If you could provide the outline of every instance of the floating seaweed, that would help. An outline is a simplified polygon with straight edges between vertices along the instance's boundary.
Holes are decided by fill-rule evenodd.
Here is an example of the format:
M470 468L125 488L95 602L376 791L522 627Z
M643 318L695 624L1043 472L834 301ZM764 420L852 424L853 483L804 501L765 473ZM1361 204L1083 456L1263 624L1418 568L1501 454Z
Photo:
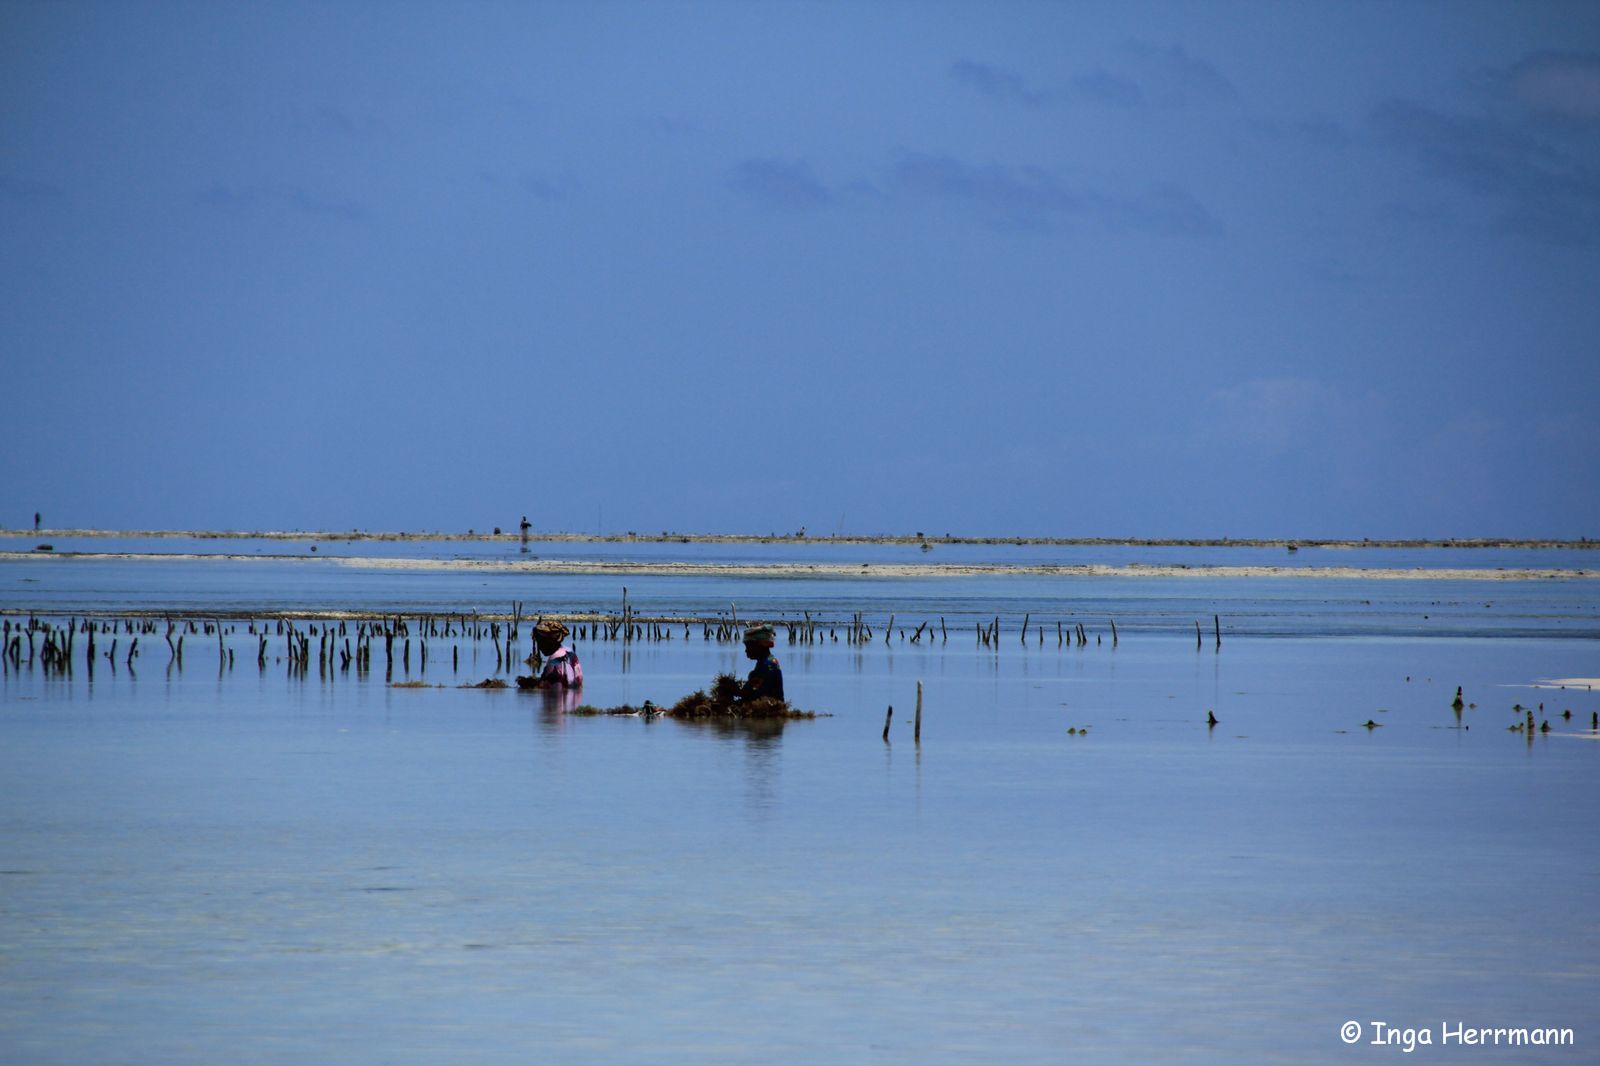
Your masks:
M813 719L819 716L814 712L797 709L784 700L768 697L745 701L737 700L741 685L733 675L724 673L714 678L709 695L705 690L699 690L684 697L669 707L660 707L646 700L642 706L624 705L608 708L585 704L572 709L569 713L582 716L660 716L689 721L711 720L734 721Z

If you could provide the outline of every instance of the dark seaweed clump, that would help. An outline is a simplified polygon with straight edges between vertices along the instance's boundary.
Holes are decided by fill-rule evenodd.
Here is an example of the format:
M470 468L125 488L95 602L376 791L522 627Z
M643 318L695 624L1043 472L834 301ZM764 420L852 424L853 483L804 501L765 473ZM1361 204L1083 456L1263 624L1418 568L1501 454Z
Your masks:
M814 712L797 709L783 699L764 698L738 703L735 699L740 688L738 680L732 674L720 674L714 680L709 693L700 689L666 708L658 707L648 702L642 707L627 705L610 708L601 708L586 704L575 707L571 713L581 715L625 715L656 714L684 720L708 720L809 719L818 717Z

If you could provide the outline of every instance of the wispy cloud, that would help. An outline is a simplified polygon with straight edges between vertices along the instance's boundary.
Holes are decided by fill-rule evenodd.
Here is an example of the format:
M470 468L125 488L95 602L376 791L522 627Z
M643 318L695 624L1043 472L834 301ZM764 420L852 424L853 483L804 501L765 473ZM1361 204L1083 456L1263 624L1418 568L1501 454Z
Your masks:
M1019 104L1026 107L1037 107L1047 102L1052 94L1032 88L1018 72L992 64L961 59L949 68L950 78L973 89L984 96L1001 103Z
M1180 45L1160 46L1142 41L1131 41L1123 47L1133 79L1138 82L1152 103L1160 106L1179 107L1191 104L1230 101L1237 97L1237 91L1231 82L1212 64L1191 54Z
M804 161L753 159L738 164L731 173L730 186L773 210L804 211L843 205L878 209L892 204L945 203L994 229L1033 232L1056 232L1086 225L1112 231L1134 230L1176 237L1207 237L1223 233L1223 225L1199 199L1172 183L1156 183L1137 193L1110 193L1073 184L1050 169L1029 165L977 164L943 153L903 151L889 162L885 173L871 180L860 178L827 186Z
M353 200L328 198L292 184L281 184L270 186L234 186L215 183L194 195L193 202L202 208L236 214L241 214L270 209L288 210L312 216L339 218L353 221L365 218L368 212L362 204Z
M1325 115L1313 115L1293 121L1263 120L1252 124L1253 129L1265 139L1277 141L1300 142L1328 149L1343 149L1351 143L1351 135L1339 121Z
M1508 79L1511 94L1532 113L1585 123L1600 122L1600 54L1541 51L1523 58L1510 69Z
M369 115L356 115L334 105L322 105L313 112L311 118L312 123L320 132L355 141L366 141L388 133L387 127L381 120Z
M808 163L802 160L766 159L746 159L735 166L729 179L732 187L769 208L792 211L813 209L827 205L833 198L829 190L817 177Z
M1136 195L1113 195L1094 190L1074 188L1056 174L1042 168L1028 166L976 165L945 155L905 152L891 165L888 187L894 195L939 198L967 205L981 220L997 228L1047 231L1090 222L1115 229L1136 229L1178 236L1200 236L1221 233L1220 223L1195 197L1167 183Z
M1111 106L1133 109L1148 106L1149 100L1143 89L1135 81L1102 68L1089 72L1073 76L1070 81L1074 97Z
M1501 226L1531 238L1561 244L1591 244L1600 241L1600 171L1551 136L1541 135L1524 124L1493 116L1451 114L1405 100L1391 99L1380 103L1370 115L1370 124L1384 143L1416 160L1428 175L1484 197L1498 206Z
M1092 207L1106 224L1114 228L1142 230L1169 236L1186 237L1210 237L1222 234L1224 227L1203 203L1186 191L1170 183L1158 183L1141 194L1130 196L1095 195L1090 201Z
M1049 172L1033 167L976 166L945 155L904 153L891 165L890 188L900 194L946 198L967 204L992 223L1033 229L1070 219L1083 211L1086 201Z
M21 203L34 204L62 198L65 193L58 187L48 183L6 174L0 174L0 198Z
M560 177L552 178L544 175L528 174L519 179L519 186L525 191L538 199L550 202L558 202L568 200L578 192L577 182L569 177Z
M1295 377L1276 377L1251 380L1211 391L1202 405L1202 436L1210 440L1240 446L1269 456L1307 448L1319 448L1361 433L1375 420L1375 401L1362 404L1346 396L1338 387L1318 379Z
M1180 45L1159 46L1143 41L1131 41L1122 46L1108 63L1059 76L1059 85L1037 85L1015 69L973 59L961 59L947 69L952 80L999 104L1036 108L1057 104L1088 103L1125 109L1174 108L1235 100L1237 89L1213 64L1193 55Z

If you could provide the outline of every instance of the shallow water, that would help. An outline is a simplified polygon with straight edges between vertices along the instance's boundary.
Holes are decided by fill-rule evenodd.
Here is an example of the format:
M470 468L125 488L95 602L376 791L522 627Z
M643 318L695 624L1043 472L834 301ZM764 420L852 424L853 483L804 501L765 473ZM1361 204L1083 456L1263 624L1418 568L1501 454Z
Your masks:
M0 675L0 1042L14 1062L401 1061L1374 1062L1402 1051L1341 1042L1340 1023L1511 1025L1574 1027L1577 1048L1418 1048L1408 1061L1588 1062L1598 1039L1600 743L1588 735L1600 692L1527 688L1539 679L1598 675L1591 585L1568 581L1473 589L1487 634L1522 627L1523 638L1400 632L1402 616L1443 603L1477 624L1466 594L1428 582L1387 593L1369 613L1360 588L1328 588L1336 611L1298 585L1204 588L1187 581L1095 586L1104 614L1172 620L1082 646L1017 642L1018 604L1059 602L1033 583L735 581L742 617L805 601L823 610L1006 616L1001 648L979 649L969 629L945 643L779 646L792 701L833 715L762 734L657 720L575 717L544 698L512 691L386 688L381 662L369 677L290 673L275 634L265 672L241 631L235 668L219 669L214 637L190 636L184 669L169 669L161 637L144 637L140 661L55 676L27 666ZM228 595L226 564L140 564L132 571L32 563L0 568L0 607L180 602ZM689 641L581 644L592 704L668 702L743 660L695 629ZM450 575L367 575L326 588L296 585L303 567L230 592L237 604L271 598L304 609L358 591L375 603L509 605L509 583L478 593ZM715 613L729 585L663 578L629 585L640 610L668 601ZM494 672L488 642L463 646L459 671L438 651L424 679L453 687ZM1221 650L1180 630L1216 602L1232 603ZM614 581L574 577L550 581L568 602L611 603ZM1553 731L1529 737L1506 729L1542 702ZM909 725L918 680L925 686L922 744ZM880 739L887 704L896 707L889 744ZM1476 707L1451 710L1456 685Z
M523 602L531 613L618 615L625 587L635 613L669 617L729 615L778 621L811 617L833 623L846 622L857 611L869 612L868 624L880 632L891 616L912 630L922 623L972 635L974 626L1000 616L1003 628L1015 632L1025 618L1046 627L1045 642L1055 641L1054 625L1082 623L1108 638L1113 619L1121 630L1191 634L1197 620L1209 634L1218 616L1226 633L1266 636L1559 636L1600 640L1600 579L1585 577L1532 580L1391 580L1379 578L1043 575L1036 574L957 576L647 574L619 575L367 567L323 559L0 558L0 608L58 614L143 611L187 614L348 610L409 615L428 613L510 613L512 602ZM1573 552L1548 549L1528 564L1535 569L1553 569ZM719 546L710 546L695 562L714 559Z
M1026 566L1267 566L1288 568L1357 567L1368 569L1456 568L1485 570L1541 568L1594 571L1600 564L1600 546L1557 548L1361 547L1303 547L1292 553L1281 547L1174 545L947 543L932 540L926 552L919 545L804 541L761 543L664 540L610 542L442 540L349 540L184 536L148 537L131 536L49 537L0 534L0 551L28 551L46 542L55 553L118 553L179 554L355 558L505 561L548 559L652 563L784 563L810 565L910 564Z

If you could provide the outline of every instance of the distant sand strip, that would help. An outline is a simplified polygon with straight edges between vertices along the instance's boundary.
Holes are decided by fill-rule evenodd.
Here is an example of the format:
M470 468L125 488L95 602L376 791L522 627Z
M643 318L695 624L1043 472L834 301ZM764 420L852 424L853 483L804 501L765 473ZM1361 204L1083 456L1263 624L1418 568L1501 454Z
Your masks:
M1073 537L893 534L865 535L833 535L663 532L658 534L637 532L600 534L565 532L529 533L527 543L636 543L872 545L928 546L999 546L1152 547L1375 549L1449 548L1454 549L1553 549L1600 550L1600 540L1488 538L1413 539L1409 538L1217 538ZM410 531L194 530L0 529L0 538L231 539L276 540L295 542L519 542L520 532L468 532Z
M1356 580L1487 581L1524 581L1600 578L1600 570L1431 568L1394 569L1347 567L1088 565L1030 565L910 563L873 564L801 563L709 563L548 559L504 560L423 559L289 555L33 552L0 552L0 561L275 562L381 570L468 572L476 573L796 578L925 578L1013 576L1141 578L1286 578Z

